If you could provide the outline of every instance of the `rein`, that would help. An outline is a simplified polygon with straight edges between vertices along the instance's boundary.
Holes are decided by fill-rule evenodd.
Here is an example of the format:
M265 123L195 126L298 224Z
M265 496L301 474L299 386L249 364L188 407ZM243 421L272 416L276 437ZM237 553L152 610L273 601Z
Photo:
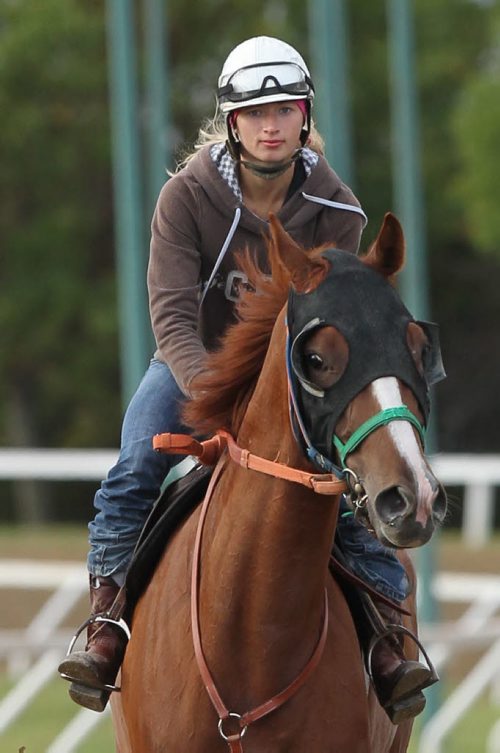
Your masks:
M195 654L202 679L212 704L219 717L218 728L220 735L227 743L231 753L243 753L242 740L249 725L266 716L283 705L302 687L319 663L325 646L328 629L328 606L327 593L325 588L324 614L321 635L309 661L300 673L287 687L267 701L242 714L229 711L218 691L204 655L202 646L199 613L200 566L201 554L201 547L204 524L213 492L225 466L225 458L221 456L213 473L203 503L198 524L194 548L191 585L191 608L193 639ZM224 724L231 720L237 725L236 731L231 732L224 730Z
M231 459L242 467L274 477L300 484L319 494L328 495L336 495L348 491L348 485L344 479L339 479L336 475L321 473L315 474L295 468L291 468L283 464L260 457L239 446L230 433L224 430L218 430L211 439L200 442L189 435L165 433L153 436L153 447L156 451L177 454L192 455L198 458L204 465L215 465L226 447Z

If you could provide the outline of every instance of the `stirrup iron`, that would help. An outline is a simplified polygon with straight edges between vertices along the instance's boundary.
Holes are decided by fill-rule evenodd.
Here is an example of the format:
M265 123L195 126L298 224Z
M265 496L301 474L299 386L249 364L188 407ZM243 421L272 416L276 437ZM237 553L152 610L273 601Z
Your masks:
M107 623L119 628L124 632L128 642L132 636L129 628L123 617L118 620L106 616L109 613L100 613L91 616L80 625L71 639L66 653L66 657L70 656L74 649L76 642L83 631L90 625L97 623ZM111 692L121 692L120 686L102 683L96 683L89 687L101 690L105 690ZM82 685L82 680L70 676L65 673L60 673L60 677L68 681Z
M418 637L410 630L402 625L388 624L384 630L378 634L371 640L369 649L366 658L367 672L372 682L374 681L372 669L372 660L373 652L378 643L382 640L389 637L395 633L406 635L411 638L418 647L425 660L425 662L430 673L429 681L426 687L429 687L439 681L439 676L434 666L431 661L429 656Z

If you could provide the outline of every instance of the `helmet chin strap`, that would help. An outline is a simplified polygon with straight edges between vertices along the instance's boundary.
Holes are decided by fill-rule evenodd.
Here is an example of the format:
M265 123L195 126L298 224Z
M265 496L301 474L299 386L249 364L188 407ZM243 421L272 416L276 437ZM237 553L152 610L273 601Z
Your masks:
M288 170L290 166L296 162L300 155L302 149L297 149L290 159L279 163L267 163L269 164L256 163L245 160L243 160L240 156L239 161L242 166L257 176L266 180L271 180L276 178L283 174Z

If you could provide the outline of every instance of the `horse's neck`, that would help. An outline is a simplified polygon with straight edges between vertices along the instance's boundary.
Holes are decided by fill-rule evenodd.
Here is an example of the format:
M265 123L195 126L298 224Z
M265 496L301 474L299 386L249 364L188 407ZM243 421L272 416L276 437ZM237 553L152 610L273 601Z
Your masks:
M280 644L283 648L283 663L289 659L290 644L303 646L304 661L311 650L311 640L316 640L323 609L323 595L336 516L335 503L332 498L317 495L303 486L244 469L230 462L217 487L208 517L202 556L202 585L200 599L200 607L213 615L225 613L225 637L231 641L231 631L237 632L241 641L243 633L248 646L280 636ZM288 418L286 377L275 364L273 369L264 369L238 435L238 443L254 454L295 467L307 468L307 464L292 435Z

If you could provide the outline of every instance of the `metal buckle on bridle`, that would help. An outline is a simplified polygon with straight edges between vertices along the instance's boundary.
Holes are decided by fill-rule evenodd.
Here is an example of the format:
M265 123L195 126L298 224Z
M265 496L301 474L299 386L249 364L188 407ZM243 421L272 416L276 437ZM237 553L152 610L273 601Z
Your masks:
M344 472L347 484L349 488L349 492L346 496L347 503L351 508L353 512L355 521L361 519L362 523L370 533L375 533L370 521L367 508L368 495L365 490L356 473L345 465L342 470Z
M355 513L358 512L364 511L368 497L356 473L351 469L345 466L342 470L345 475L346 481L349 488L349 494L347 495L348 502L354 509Z

